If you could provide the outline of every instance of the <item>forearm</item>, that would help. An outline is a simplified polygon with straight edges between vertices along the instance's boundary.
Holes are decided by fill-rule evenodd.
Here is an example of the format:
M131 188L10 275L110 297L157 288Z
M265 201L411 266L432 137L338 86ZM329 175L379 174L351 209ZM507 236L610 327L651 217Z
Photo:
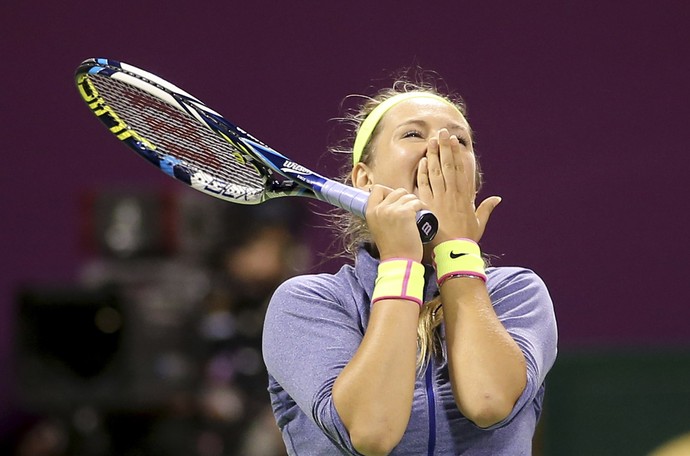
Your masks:
M338 412L349 433L355 448L365 454L385 454L399 442L408 424L412 406L415 378L417 343L416 331L419 312L418 305L410 300L379 300L372 308L369 324L362 342L355 355L339 375L333 388L333 401Z
M508 333L496 316L484 282L473 278L457 278L445 281L441 290L446 330L450 376L457 405L466 416L481 427L487 427L502 420L510 413L526 384L526 365L524 356L516 343Z

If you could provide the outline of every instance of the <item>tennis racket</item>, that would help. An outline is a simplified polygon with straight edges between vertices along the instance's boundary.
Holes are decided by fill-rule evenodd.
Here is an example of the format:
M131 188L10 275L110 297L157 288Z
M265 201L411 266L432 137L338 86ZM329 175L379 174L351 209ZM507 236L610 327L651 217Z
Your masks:
M91 110L119 140L167 174L199 191L233 203L258 204L276 197L293 196L309 197L324 201L364 218L369 193L324 177L284 156L206 106L203 102L159 77L125 63L109 59L97 58L84 61L76 71L75 78L79 92ZM435 236L438 226L436 217L426 210L417 212L417 224L422 242L429 242Z

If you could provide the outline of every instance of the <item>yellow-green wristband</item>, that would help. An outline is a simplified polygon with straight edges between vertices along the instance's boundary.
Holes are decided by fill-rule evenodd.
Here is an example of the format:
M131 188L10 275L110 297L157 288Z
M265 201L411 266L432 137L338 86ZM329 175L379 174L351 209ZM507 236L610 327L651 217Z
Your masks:
M481 255L481 251L477 243L469 239L455 239L441 243L434 248L433 255L433 263L437 273L437 282L440 288L444 281L452 277L458 277L468 276L478 278L486 282L485 266L484 261Z
M381 262L378 267L378 273L375 284L372 299L372 304L385 299L399 299L412 301L416 303L421 307L423 303L424 279L424 266L420 263L409 259L401 258L393 258Z

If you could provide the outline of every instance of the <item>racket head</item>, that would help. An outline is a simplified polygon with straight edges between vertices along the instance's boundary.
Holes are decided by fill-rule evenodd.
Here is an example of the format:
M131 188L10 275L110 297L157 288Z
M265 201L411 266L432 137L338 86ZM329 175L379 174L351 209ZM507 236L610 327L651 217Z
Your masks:
M117 60L98 58L84 60L75 72L75 80L80 94L91 110L120 141L167 174L199 191L230 202L246 204L258 204L272 198L286 196L303 196L320 199L364 218L369 194L363 191L326 178L287 158L206 106L203 102L169 82L153 74ZM435 235L437 224L434 215L420 213L416 220L422 239L427 242Z
M258 204L276 196L301 195L308 191L291 181L283 179L257 157L245 140L270 148L211 109L198 99L164 79L123 62L109 59L94 58L83 61L75 73L75 81L81 96L98 119L122 142L142 157L172 177L197 190L227 201L245 204Z

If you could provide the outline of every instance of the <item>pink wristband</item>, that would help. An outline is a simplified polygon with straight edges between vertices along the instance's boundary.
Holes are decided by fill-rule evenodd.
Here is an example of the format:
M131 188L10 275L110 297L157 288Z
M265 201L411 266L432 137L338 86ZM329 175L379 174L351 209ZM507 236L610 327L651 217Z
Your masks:
M412 301L416 303L421 307L423 303L424 275L424 268L422 264L412 260L401 258L393 258L381 262L378 267L378 274L376 280L372 297L372 304L384 299L399 299Z

